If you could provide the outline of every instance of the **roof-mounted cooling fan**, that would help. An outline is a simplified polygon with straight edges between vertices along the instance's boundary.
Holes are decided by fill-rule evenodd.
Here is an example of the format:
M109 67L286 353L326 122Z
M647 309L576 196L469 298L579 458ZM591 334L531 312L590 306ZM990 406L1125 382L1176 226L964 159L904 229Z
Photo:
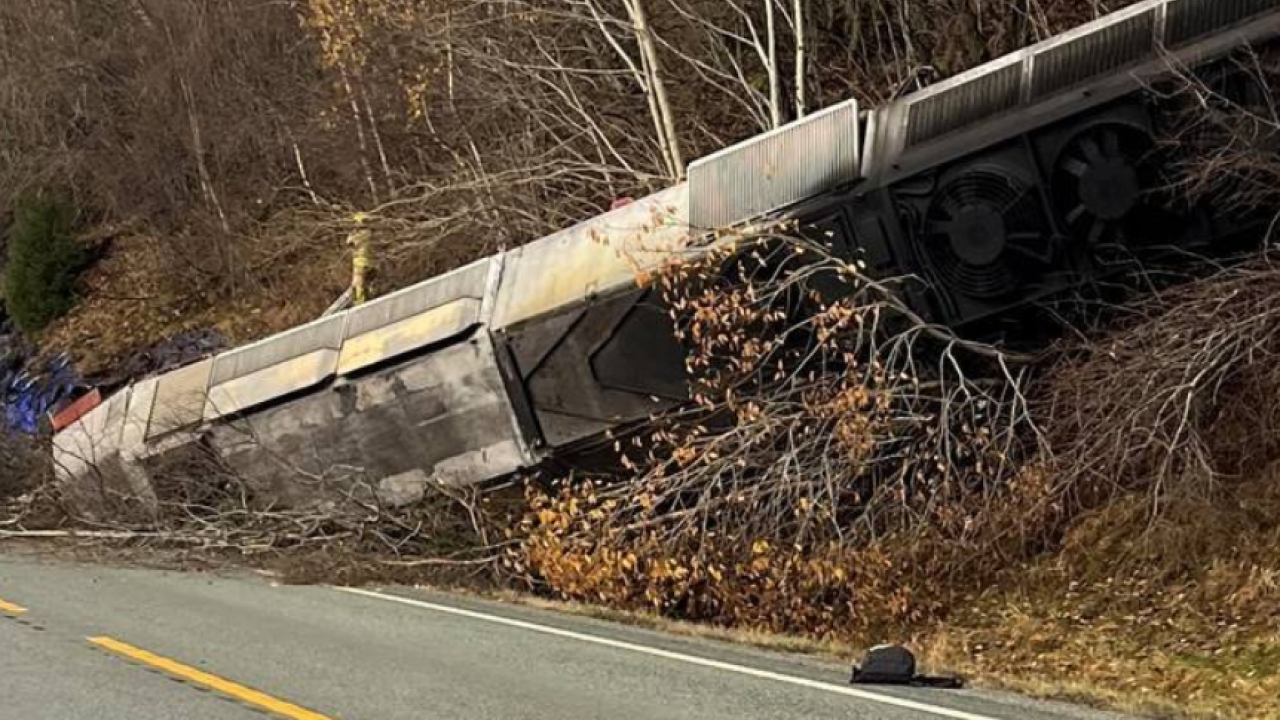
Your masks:
M1084 242L1095 259L1106 261L1128 258L1145 246L1176 243L1177 229L1170 225L1172 215L1165 208L1157 190L1160 184L1154 141L1143 129L1117 123L1093 126L1080 132L1067 143L1056 162L1052 182L1053 197L1067 232Z
M946 288L974 298L993 299L1013 293L1038 277L1053 258L1052 241L1035 188L996 166L971 169L943 184L935 194L923 224L923 250Z

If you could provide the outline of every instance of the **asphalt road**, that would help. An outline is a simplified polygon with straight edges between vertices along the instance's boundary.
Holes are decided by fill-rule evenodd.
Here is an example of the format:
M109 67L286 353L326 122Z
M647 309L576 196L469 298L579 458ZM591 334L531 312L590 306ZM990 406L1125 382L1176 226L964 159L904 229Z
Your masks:
M456 720L690 719L999 720L1100 720L1117 716L988 692L854 687L845 684L846 666L470 598L408 589L351 592L334 588L278 586L255 576L213 576L77 564L0 555L0 720L261 720L263 713L291 720Z

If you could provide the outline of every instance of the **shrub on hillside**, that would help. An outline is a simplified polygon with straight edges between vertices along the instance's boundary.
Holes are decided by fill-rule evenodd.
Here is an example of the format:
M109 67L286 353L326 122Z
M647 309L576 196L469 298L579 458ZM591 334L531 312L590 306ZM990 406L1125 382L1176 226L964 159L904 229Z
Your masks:
M39 483L43 462L39 441L31 437L9 433L0 426L0 504L31 491Z
M1017 527L1041 525L1039 479L1021 464L1037 450L1022 395L1022 372L994 348L960 340L918 319L886 285L867 280L855 266L798 237L790 237L784 234L737 238L734 246L667 269L655 279L685 346L694 406L664 417L615 446L635 476L625 482L584 482L575 477L550 487L530 485L529 512L516 531L521 540L508 559L518 576L565 599L656 611L675 617L748 628L847 638L901 636L948 611L956 597L1010 563L1011 550L997 542ZM1015 528L994 519L1013 517Z
M15 324L26 333L39 331L69 310L74 302L74 283L86 260L86 252L72 235L75 213L67 204L44 197L32 196L20 200L15 210L15 220L8 247L8 256L3 279L4 296L8 311Z

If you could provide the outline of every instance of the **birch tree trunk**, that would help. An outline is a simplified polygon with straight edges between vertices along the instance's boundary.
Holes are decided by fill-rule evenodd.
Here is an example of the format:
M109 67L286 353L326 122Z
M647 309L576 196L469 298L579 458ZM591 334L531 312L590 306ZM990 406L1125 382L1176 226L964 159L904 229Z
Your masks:
M807 48L805 0L794 0L793 16L795 41L795 92L796 114L797 119L805 117L807 113L808 100L807 95Z
M674 178L682 180L685 175L685 164L682 148L676 130L674 114L667 91L665 80L643 0L626 0L626 6L630 14L639 47L643 57L650 90L656 103L672 164L670 171Z
M770 97L770 115L772 127L777 128L783 124L783 117L781 105L781 81L778 67L776 13L774 4L775 0L764 0L766 9L767 59L767 68Z
M360 150L360 160L369 188L372 201L375 205L380 204L378 189L368 157L370 151L364 128L364 121L349 74L344 65L339 64L338 68L352 113L352 118L355 123L358 143Z

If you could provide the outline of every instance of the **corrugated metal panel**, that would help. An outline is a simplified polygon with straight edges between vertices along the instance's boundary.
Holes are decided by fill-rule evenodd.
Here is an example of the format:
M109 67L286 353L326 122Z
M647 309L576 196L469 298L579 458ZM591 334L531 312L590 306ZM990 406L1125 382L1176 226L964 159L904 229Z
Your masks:
M1280 0L1174 0L1169 3L1166 24L1166 44L1173 47L1196 40L1269 11L1280 9Z
M689 251L689 185L681 184L507 253L492 322L493 328L508 328L592 297L626 287L634 287L639 274L651 271Z
M271 337L259 342L223 353L216 357L210 383L215 386L249 375L296 358L318 351L328 349L335 351L341 347L346 319L346 315L335 315Z
M1031 93L1033 99L1040 99L1075 86L1087 80L1155 57L1156 50L1155 35L1156 8L1135 15L1121 17L1112 22L1094 27L1079 37L1053 45L1033 55L1033 75Z
M906 144L909 148L940 137L1016 107L1020 104L1023 72L1023 62L1011 62L1005 65L992 67L988 70L947 88L926 95L910 103Z
M774 211L858 179L860 174L861 130L858 102L851 100L692 163L689 168L690 202L690 226L706 230L728 227Z
M890 155L914 148L1012 110L1030 101L1040 100L1093 78L1114 77L1130 65L1138 66L1157 61L1162 28L1165 45L1174 49L1252 19L1256 20L1280 8L1280 0L1144 0L1085 25L986 64L883 107L884 117L894 117L896 126L880 128L881 135L895 137L899 127L905 132L900 148L890 148ZM1258 39L1278 28L1267 27L1250 34L1250 39ZM896 117L904 111L907 118L898 122Z
M161 376L158 380L155 399L146 437L151 440L165 434L199 424L203 418L213 364L213 360L206 360Z
M376 300L350 311L350 320L345 337L352 338L401 321L461 298L473 298L479 301L483 299L487 281L495 259L485 259Z

